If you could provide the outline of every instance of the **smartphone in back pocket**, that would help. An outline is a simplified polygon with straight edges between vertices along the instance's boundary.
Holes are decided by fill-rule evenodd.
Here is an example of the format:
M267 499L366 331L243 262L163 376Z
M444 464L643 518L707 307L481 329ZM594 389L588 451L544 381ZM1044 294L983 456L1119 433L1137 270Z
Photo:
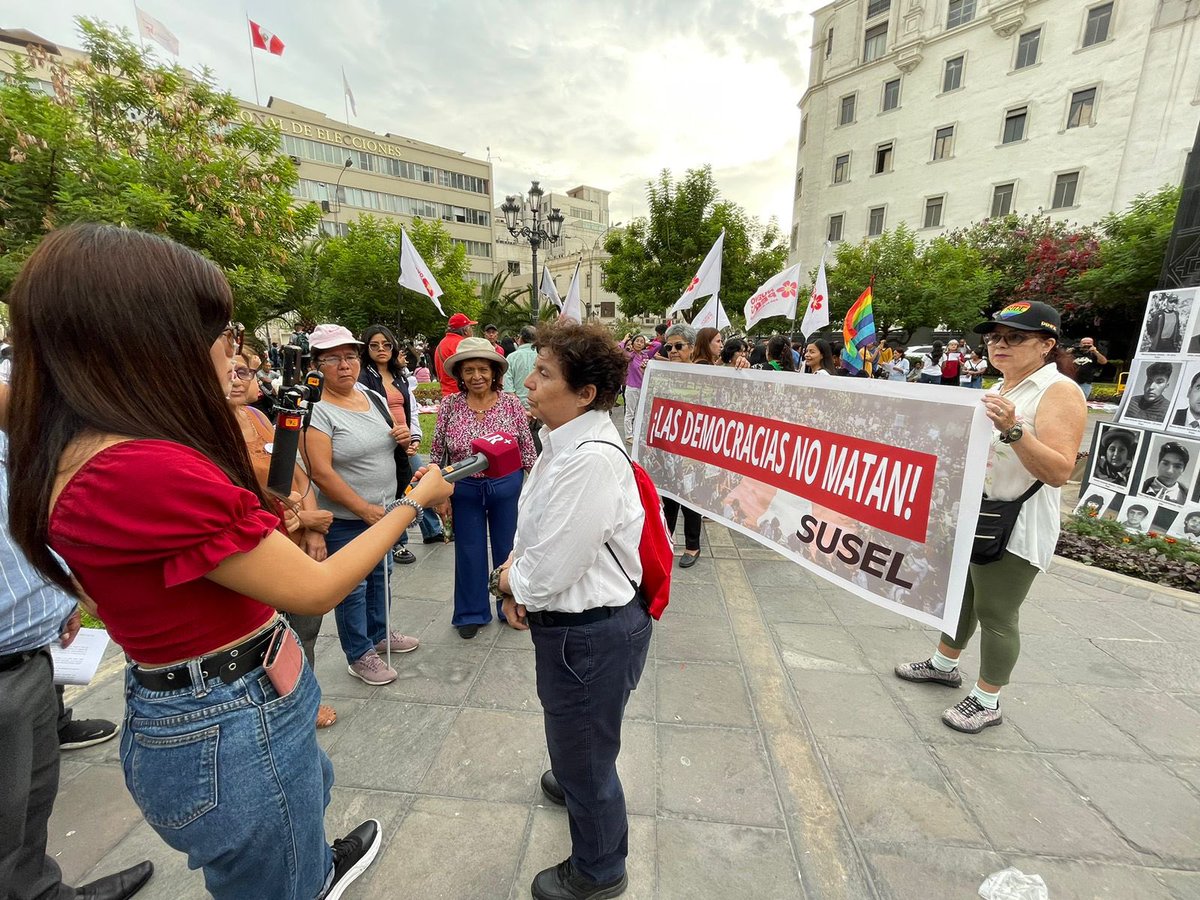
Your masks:
M303 652L295 635L289 626L279 626L270 642L264 658L263 666L272 684L280 697L286 697L293 691L299 679L304 663Z

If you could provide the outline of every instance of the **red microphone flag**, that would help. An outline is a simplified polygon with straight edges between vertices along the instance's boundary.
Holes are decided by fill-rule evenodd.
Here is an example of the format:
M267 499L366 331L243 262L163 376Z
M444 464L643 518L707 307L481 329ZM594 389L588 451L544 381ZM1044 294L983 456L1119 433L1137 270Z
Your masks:
M285 48L284 44L280 38L272 32L252 20L248 20L250 28L253 46L278 56L282 56Z

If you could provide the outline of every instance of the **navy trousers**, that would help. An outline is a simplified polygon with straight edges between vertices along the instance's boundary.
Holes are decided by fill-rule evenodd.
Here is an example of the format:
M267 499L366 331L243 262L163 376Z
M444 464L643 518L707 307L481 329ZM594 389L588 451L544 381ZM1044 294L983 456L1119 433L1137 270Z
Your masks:
M652 619L636 597L610 617L590 624L566 627L530 626L535 652L537 690L544 712L544 724L553 773L565 795L572 841L572 866L597 883L617 880L624 874L628 847L628 822L623 789L616 770L624 711L631 691L636 690L645 665L652 629Z
M487 584L490 571L504 562L511 555L516 529L518 500L525 475L519 470L501 478L466 478L456 484L451 499L454 525L455 577L453 626L488 624L492 618ZM491 560L489 565L488 546L490 536Z

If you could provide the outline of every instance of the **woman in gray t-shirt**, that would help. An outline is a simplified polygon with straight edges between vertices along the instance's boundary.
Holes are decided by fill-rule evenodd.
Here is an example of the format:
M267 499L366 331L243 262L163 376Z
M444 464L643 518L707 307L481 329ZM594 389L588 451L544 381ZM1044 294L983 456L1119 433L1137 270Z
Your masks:
M319 487L318 506L333 513L334 519L325 540L331 555L383 517L385 504L396 498L398 489L395 456L396 444L407 445L411 436L406 425L389 426L383 414L387 402L377 396L378 406L357 383L360 369L358 342L343 326L320 325L309 339L315 362L325 378L323 399L315 405L310 426L301 444L313 482ZM390 554L334 609L341 645L348 661L348 671L370 685L387 684L396 679L397 673L378 655L390 646L393 653L414 651L420 642L395 630L388 635L386 621L387 583L391 566Z

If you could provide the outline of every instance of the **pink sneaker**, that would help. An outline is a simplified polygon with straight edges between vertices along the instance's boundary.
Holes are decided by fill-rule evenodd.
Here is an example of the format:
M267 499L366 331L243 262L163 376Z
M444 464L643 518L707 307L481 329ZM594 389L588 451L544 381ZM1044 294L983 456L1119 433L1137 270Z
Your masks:
M393 682L398 676L396 671L385 663L386 662L372 649L348 666L348 672L369 685L384 685Z
M390 632L390 644L392 653L406 653L417 649L420 643L417 638L405 635L397 631ZM388 647L388 640L383 640L376 644L375 649L377 653L381 654L385 653Z

